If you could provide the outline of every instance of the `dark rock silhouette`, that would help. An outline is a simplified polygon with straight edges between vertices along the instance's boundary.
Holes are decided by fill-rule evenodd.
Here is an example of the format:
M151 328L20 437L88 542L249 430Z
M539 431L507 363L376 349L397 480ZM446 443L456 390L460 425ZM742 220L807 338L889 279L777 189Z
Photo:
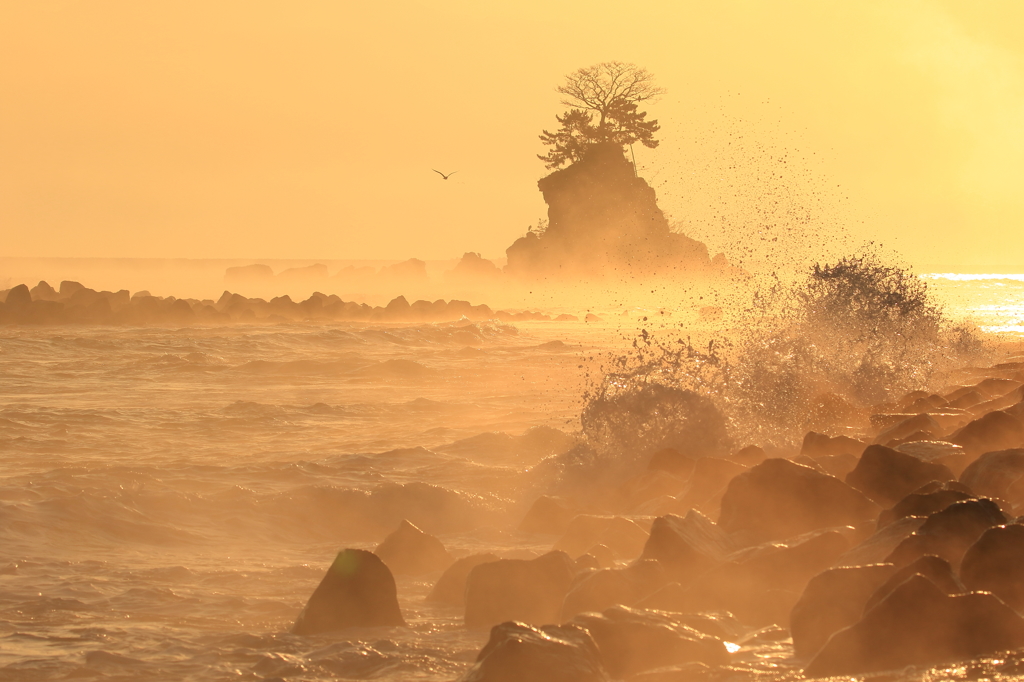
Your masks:
M800 453L810 457L815 458L848 454L859 457L866 447L865 443L846 436L833 437L812 431L805 434Z
M602 662L613 678L618 679L643 671L688 662L698 662L717 667L729 663L729 654L723 642L717 638L695 630L663 613L631 609L617 605L599 614L591 613L576 616L568 625L578 625L590 633L597 645Z
M499 560L497 555L490 553L482 553L468 556L459 559L445 570L426 598L427 601L461 606L465 605L465 596L466 582L470 571L478 565Z
M981 592L949 597L924 576L914 575L901 584L853 625L834 634L804 670L806 677L849 675L902 668L909 665L928 665L971 658L1024 645L1024 620L994 595Z
M985 414L981 417L969 423L952 435L949 439L953 443L963 446L968 453L974 455L979 455L986 452L1020 447L1024 446L1024 426L1019 419L1004 411L998 410Z
M987 452L966 467L960 477L960 482L979 495L1000 498L1016 504L1024 501L1024 480L1024 449L1018 448Z
M730 480L722 499L719 526L728 533L744 531L755 541L783 539L822 528L849 525L877 517L879 508L861 493L839 480L810 468L782 459L769 459Z
M340 552L300 613L292 629L295 634L304 635L316 634L353 627L392 626L404 626L405 622L399 609L395 581L388 567L374 554L364 550L346 549Z
M516 622L506 622L492 627L488 641L478 654L475 665L461 678L462 682L607 682L609 677L601 661L597 646L588 631L570 624L562 626L548 625L539 628Z
M501 270L491 261L483 258L479 253L466 252L452 270L446 272L444 276L445 280L454 283L477 283L498 280L502 274Z
M921 516L925 517L942 510L957 502L975 497L968 493L952 489L941 489L927 494L915 493L906 496L890 509L883 510L879 516L877 527L881 528L897 520L910 516Z
M465 624L472 628L486 628L505 621L512 620L535 624L553 623L558 619L564 598L573 580L574 570L573 562L565 552L554 551L532 560L506 559L478 565L471 569L467 578L465 598Z
M866 601L896 570L891 564L873 564L864 566L833 568L818 574L809 581L799 599L792 609L789 622L795 655L801 658L809 658L818 652L832 634L857 622L863 614Z
M599 143L589 147L581 160L540 180L538 185L548 206L548 226L542 234L532 231L512 244L506 251L508 262L505 272L518 277L574 278L581 277L593 279L634 274L657 275L668 277L734 275L743 272L730 266L721 255L712 260L705 245L681 234L673 233L663 213L657 206L655 192L644 179L637 177L621 146L613 143Z
M951 481L956 479L952 472L945 466L923 462L915 457L880 445L871 445L864 450L855 469L846 476L846 482L880 505L889 507L930 481Z
M455 561L437 538L424 532L407 520L403 520L397 529L385 538L374 551L395 574L417 575L445 570Z
M965 586L970 590L991 592L1017 611L1024 610L1024 526L1016 525L1007 525L990 528L964 554L960 568L960 576Z

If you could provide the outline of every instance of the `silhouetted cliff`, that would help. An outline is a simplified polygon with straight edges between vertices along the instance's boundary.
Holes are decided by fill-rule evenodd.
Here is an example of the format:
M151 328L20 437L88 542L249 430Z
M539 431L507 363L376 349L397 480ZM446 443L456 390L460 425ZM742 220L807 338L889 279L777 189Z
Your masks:
M644 179L636 176L633 167L617 144L601 144L592 146L581 161L543 178L537 183L548 206L548 227L542 234L532 232L517 241L505 251L508 258L507 273L518 276L574 277L599 278L637 274L667 276L707 276L741 271L730 266L721 255L711 259L705 244L680 234L672 233L664 215L657 205L655 192Z

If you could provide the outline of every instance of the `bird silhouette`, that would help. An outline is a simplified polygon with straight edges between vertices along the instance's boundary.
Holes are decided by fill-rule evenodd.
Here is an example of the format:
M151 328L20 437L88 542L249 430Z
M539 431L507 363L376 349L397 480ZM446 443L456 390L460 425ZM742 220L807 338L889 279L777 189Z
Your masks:
M435 172L442 176L443 179L446 180L452 175L459 171L454 171L450 173L447 174L447 175L435 169L431 169Z

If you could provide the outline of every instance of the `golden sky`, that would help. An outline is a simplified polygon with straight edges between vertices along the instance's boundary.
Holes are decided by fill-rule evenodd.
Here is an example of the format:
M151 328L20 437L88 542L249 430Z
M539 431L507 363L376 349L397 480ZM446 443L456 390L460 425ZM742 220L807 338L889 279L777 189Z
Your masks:
M808 216L821 234L842 226L856 243L878 239L915 263L1024 264L1024 3L1017 0L961 2L922 0L647 2L553 2L221 0L0 0L0 256L44 256L290 258L451 258L472 250L495 258L545 212L535 181L544 174L537 135L561 110L554 88L569 71L610 59L637 63L651 70L669 93L648 111L662 123L662 147L637 150L637 160L673 218L718 249L733 252L760 200L790 183L798 199L816 204ZM759 186L784 149L790 162L768 191ZM445 182L430 169L459 172Z

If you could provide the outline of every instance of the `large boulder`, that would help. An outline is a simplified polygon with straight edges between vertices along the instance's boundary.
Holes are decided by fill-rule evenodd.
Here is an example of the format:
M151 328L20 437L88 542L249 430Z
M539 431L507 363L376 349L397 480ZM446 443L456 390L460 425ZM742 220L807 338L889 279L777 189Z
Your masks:
M588 631L573 625L533 627L522 623L507 622L492 627L488 641L478 654L475 665L461 678L461 682L521 682L527 680L534 682L607 682L609 677L601 662L597 647Z
M895 567L890 564L874 564L865 566L832 568L817 575L810 580L790 614L790 626L795 656L802 658L809 658L819 651L832 634L857 622L863 614L865 603L878 587L894 573Z
M960 482L968 487L978 495L1003 499L1015 504L1024 503L1024 449L1017 448L1005 450L999 450L985 453L965 468L960 477Z
M381 558L395 574L417 575L442 571L449 567L454 561L439 539L424 532L407 520L403 520L397 529L386 537L373 552Z
M756 541L783 539L819 529L856 524L861 521L876 518L879 508L861 493L836 478L784 459L768 459L731 480L722 499L719 526L728 533L743 532Z
M608 609L600 614L590 613L577 616L569 623L583 628L593 636L605 667L613 678L619 679L640 672L665 666L697 661L714 667L729 663L729 653L722 641L685 625L666 614L654 611L635 610L619 606Z
M1016 525L1005 525L990 528L968 549L963 558L960 569L960 577L966 587L971 590L992 592L1010 606L1019 611L1024 610L1024 526Z
M863 611L870 610L874 605L883 600L895 589L913 575L920 575L926 578L947 595L963 594L967 591L956 575L951 565L946 560L934 555L926 555L919 558L910 564L896 570L866 601L863 606Z
M293 633L301 635L316 634L353 627L394 626L404 626L405 622L398 605L396 584L390 570L377 555L364 550L346 549L340 552L300 613L292 629Z
M1024 427L1020 420L1005 411L997 410L988 413L964 426L951 436L949 440L954 443L960 445L971 455L977 455L987 452L1012 448L1020 448L1024 443Z
M954 566L958 566L965 552L988 528L1006 523L1007 519L995 503L987 499L972 499L955 503L943 510L932 515L913 533L900 543L885 560L901 567L906 566L922 556L935 555L944 559Z
M655 560L665 566L676 581L685 582L723 562L727 556L737 548L730 538L712 521L698 512L692 510L684 517L669 515L656 518L652 525L650 535L640 558Z
M554 623L560 615L562 603L572 582L574 573L572 559L564 552L554 551L531 560L507 559L479 564L471 569L466 581L465 606L465 624L472 628L486 628L505 621L520 621L532 624Z
M465 588L469 572L478 565L499 560L498 556L491 553L480 553L458 559L443 573L426 598L430 602L443 603L458 606L463 606L465 602Z
M20 284L10 289L7 293L5 302L9 310L21 310L29 307L33 301L29 288L24 284Z
M949 597L924 576L913 575L865 614L857 623L834 634L804 670L806 677L844 676L904 668L909 665L928 666L944 662L968 659L990 653L1024 646L1024 620L994 595L981 592Z
M846 476L846 482L880 505L889 507L930 481L951 481L957 479L946 466L924 462L914 456L900 452L881 445L871 445L865 449L855 469Z
M895 521L877 530L870 536L857 545L846 552L836 561L835 566L848 567L884 563L896 548L919 528L924 524L927 518L911 516Z

